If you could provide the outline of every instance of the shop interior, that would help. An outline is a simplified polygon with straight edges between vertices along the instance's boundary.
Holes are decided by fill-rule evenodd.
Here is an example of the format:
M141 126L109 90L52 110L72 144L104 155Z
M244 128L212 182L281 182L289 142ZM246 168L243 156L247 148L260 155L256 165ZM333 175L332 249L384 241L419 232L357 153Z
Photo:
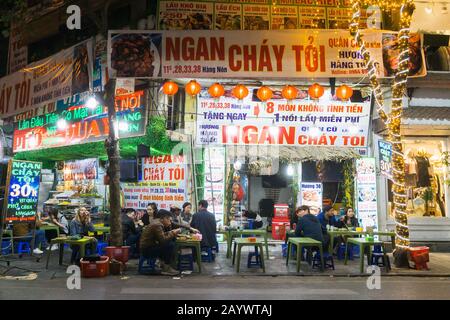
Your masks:
M410 217L447 217L448 186L446 169L448 165L449 156L444 139L405 138L404 143L405 165L406 176L405 179L408 199L407 202L407 212ZM393 216L392 207L392 200L391 183L389 180L389 211Z

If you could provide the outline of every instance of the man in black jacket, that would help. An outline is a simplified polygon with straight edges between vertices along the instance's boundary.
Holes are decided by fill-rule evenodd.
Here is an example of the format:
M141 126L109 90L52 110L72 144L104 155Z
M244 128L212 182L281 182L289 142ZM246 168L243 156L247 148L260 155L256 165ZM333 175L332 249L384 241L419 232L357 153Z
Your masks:
M215 247L218 245L216 237L216 223L215 216L211 212L207 211L208 203L206 200L201 200L198 205L199 211L193 215L191 223L191 227L197 229L202 235L201 246L210 248Z
M126 244L126 245L131 247L131 251L133 256L138 256L138 250L139 246L138 244L141 231L136 228L135 219L135 210L131 208L127 208L121 218L122 222L122 226L123 240Z
M322 231L322 227L320 222L317 217L310 213L310 210L308 206L301 206L296 210L296 214L298 217L298 221L295 232L295 237L308 237L318 241L322 242L324 251L328 250L328 244L326 240L327 239L324 235Z

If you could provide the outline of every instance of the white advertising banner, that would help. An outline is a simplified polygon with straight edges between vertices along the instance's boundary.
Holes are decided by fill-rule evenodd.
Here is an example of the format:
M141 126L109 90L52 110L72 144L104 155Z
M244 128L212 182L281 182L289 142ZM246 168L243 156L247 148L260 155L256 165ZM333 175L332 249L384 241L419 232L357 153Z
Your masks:
M169 210L173 204L181 208L184 202L188 201L186 188L187 184L187 167L184 156L176 155L166 155L164 156L153 156L142 159L142 169L139 183L124 183L122 186L125 198L125 207L137 209L145 209L150 202L155 202L159 209L164 209Z
M231 93L227 91L224 98L219 101L210 97L206 91L202 91L198 99L196 144L201 145L273 145L296 146L332 146L360 148L367 146L367 141L370 113L370 97L363 102L342 102L331 96L330 91L326 91L323 97L316 101L308 100L306 91L299 91L298 98L289 102L281 96L281 92L275 91L273 99L264 104L256 98L256 89L250 89L250 93L244 100L240 101L231 97Z
M89 40L60 52L45 59L33 63L18 71L0 79L0 118L4 118L24 112L72 95L78 93L87 91L91 88L92 78L92 41Z
M378 224L377 201L376 174L376 163L375 158L362 158L356 160L356 170L357 174L356 178L357 186L357 211L361 226L365 229L368 227L372 227L376 229Z

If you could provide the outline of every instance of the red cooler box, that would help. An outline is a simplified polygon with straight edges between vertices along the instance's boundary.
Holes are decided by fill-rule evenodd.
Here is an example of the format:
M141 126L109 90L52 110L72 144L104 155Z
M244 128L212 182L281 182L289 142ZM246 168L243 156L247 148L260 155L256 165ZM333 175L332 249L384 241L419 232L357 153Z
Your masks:
M286 232L290 231L290 223L289 219L280 219L274 218L272 221L272 238L275 240L285 240L286 238Z
M274 221L275 219L282 220L289 220L289 206L286 204L275 204L274 207Z

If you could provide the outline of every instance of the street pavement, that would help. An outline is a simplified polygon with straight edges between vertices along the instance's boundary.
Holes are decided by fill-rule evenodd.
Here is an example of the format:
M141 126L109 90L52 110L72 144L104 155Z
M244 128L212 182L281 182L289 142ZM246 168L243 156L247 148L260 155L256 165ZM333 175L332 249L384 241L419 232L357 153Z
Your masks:
M394 277L381 277L380 289L369 289L367 285L367 278L361 277L345 278L280 276L276 277L268 276L257 277L253 276L207 276L185 277L179 279L163 276L131 276L123 279L119 276L111 276L103 279L81 279L81 290L71 290L67 289L65 278L53 279L44 279L32 281L0 281L0 299L18 299L22 300L31 299L52 299L57 300L80 299L92 300L115 299L121 300L134 299L141 299L158 300L162 299L187 300L214 300L218 299L225 300L233 299L246 300L298 299L339 300L368 300L391 299L400 300L417 299L438 299L450 300L450 278Z

